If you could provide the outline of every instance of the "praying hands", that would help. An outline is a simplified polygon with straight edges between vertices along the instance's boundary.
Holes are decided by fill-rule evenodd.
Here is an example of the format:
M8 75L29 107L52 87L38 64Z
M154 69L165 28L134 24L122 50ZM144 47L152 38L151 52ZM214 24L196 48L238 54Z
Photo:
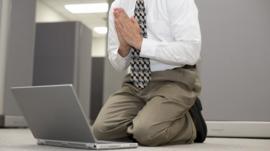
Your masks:
M120 44L119 51L118 49L119 54L123 57L126 57L129 53L131 47L133 47L137 49L141 49L142 41L143 41L143 37L141 34L141 30L139 25L135 19L134 17L129 18L125 11L121 8L115 8L113 13L114 15L115 27Z

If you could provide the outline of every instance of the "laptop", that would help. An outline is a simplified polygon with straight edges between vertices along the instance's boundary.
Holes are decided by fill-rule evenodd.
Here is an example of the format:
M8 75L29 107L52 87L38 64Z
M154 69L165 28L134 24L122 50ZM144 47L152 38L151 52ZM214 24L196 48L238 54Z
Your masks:
M11 90L23 114L34 137L36 138L39 145L49 145L53 146L66 147L88 149L98 150L103 149L137 148L138 144L133 142L123 142L101 141L97 140L94 135L92 131L87 117L84 113L81 105L74 89L71 84L67 84L63 85L34 86L20 87L12 87Z

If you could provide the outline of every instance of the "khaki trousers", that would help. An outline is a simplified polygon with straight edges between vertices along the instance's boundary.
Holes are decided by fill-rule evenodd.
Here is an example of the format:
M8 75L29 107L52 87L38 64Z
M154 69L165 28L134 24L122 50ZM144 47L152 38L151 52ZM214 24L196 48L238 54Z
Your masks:
M189 110L194 103L196 98L199 94L201 89L200 83L196 69L191 69L175 68L175 69L163 71L153 72L151 77L151 81L147 87L141 90L133 86L129 80L131 76L127 75L120 90L109 97L109 98L101 110L93 126L93 132L98 139L105 140L111 140L132 137L141 145L154 146L169 144L186 144L193 143L196 137L196 130L192 119Z

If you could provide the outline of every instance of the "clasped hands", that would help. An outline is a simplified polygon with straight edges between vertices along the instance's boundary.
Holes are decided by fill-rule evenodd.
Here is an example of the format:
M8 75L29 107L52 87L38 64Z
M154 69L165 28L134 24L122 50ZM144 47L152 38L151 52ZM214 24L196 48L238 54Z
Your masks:
M141 30L139 25L135 18L133 17L129 18L125 11L121 8L115 8L113 12L114 18L115 27L120 44L118 52L122 57L126 57L129 53L131 47L135 48L140 50L142 45L143 37L141 34Z

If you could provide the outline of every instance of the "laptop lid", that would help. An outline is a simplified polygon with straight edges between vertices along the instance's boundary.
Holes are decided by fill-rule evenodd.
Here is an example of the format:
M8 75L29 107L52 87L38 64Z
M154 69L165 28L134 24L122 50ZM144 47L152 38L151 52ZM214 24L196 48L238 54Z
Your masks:
M96 138L92 135L88 121L79 102L78 98L71 84L67 85L62 85L40 86L19 87L15 87L11 88L13 94L21 110L24 115L29 127L31 130L35 138L40 139L51 140L70 141L77 142L94 143Z

